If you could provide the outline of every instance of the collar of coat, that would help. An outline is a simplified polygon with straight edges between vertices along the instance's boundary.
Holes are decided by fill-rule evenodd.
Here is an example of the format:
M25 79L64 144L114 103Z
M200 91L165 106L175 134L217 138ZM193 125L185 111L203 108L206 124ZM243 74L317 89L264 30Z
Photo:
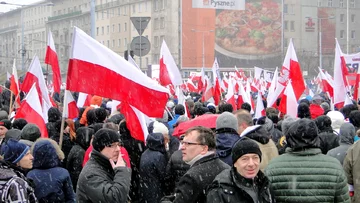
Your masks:
M306 148L299 150L294 150L289 148L285 151L287 152L298 156L304 156L315 155L320 154L322 153L320 148Z
M195 162L195 163L190 166L193 167L194 167L203 163L206 162L210 161L219 157L214 153L216 152L210 154L210 155L203 157Z
M108 172L113 173L114 171L108 158L106 157L102 154L96 150L93 149L91 153L91 155L90 159L94 159L99 165L105 168Z

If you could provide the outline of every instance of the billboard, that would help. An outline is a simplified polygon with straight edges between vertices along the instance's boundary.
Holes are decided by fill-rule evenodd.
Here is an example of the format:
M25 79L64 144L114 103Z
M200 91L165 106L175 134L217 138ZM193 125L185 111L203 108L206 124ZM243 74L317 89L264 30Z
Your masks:
M215 57L218 59L220 68L247 67L252 67L256 66L263 67L275 67L282 63L281 54L282 17L280 0L247 0L245 4L245 10L213 9L201 9L192 7L191 0L184 0L182 6L182 64L183 68L201 68L204 60L204 67L211 67Z
M245 0L192 0L192 7L195 8L202 8L219 9L238 10L244 10L245 8Z

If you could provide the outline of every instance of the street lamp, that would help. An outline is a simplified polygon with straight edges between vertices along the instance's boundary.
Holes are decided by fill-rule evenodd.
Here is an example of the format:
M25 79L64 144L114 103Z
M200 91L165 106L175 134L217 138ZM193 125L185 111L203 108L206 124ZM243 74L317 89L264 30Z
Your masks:
M318 26L319 24L319 66L322 70L322 26L321 26L322 24L322 20L327 19L334 19L334 16L330 16L328 17L316 17L318 18L307 17L305 18L316 19L317 19L319 23Z
M204 34L207 33L214 32L214 30L207 30L203 31L199 30L191 29L192 32L195 32L202 33L202 66L204 69L205 65L205 60L204 45Z
M24 20L23 9L26 5L29 9L29 7L38 6L54 6L54 4L52 2L44 4L25 5L21 4L17 4L5 2L0 2L0 4L14 6L20 6L21 18L21 53L22 63L21 70L24 70L25 68L25 53L26 55L24 40Z

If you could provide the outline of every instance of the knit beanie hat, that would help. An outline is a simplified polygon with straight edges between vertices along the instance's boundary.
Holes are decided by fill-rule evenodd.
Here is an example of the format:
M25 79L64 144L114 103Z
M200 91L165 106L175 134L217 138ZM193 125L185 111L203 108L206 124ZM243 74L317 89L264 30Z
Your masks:
M18 163L26 154L29 149L29 147L28 146L13 139L9 139L8 141L2 144L1 151L1 155L3 156L4 160L10 162L14 164Z
M17 129L12 129L8 130L5 134L5 140L8 140L12 138L12 139L17 140L17 141L21 139L21 131Z
M216 123L216 130L224 128L228 128L232 129L236 131L238 130L238 124L237 119L232 113L228 112L224 112L217 118Z
M11 121L7 119L2 119L0 122L0 126L3 126L9 130L10 128L11 130Z
M21 139L29 140L30 141L34 142L39 138L41 137L41 133L37 125L29 123L25 125L25 126L22 130L21 135Z
M94 138L92 143L93 149L94 149L100 152L107 146L109 146L114 143L116 142L120 142L120 136L116 131L109 129L103 129L105 128L101 129L95 133Z
M262 153L258 144L252 140L248 138L242 138L235 143L232 150L232 160L234 164L241 156L242 156L246 154L258 154L261 162L262 154Z

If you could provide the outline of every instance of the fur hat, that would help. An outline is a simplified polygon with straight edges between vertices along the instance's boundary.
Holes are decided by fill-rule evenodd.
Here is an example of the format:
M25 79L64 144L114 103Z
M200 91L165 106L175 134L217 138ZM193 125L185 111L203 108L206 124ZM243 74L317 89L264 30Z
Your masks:
M248 138L242 138L235 143L232 150L232 159L234 164L241 156L242 156L246 154L258 154L260 158L260 162L261 161L262 155L262 153L258 144L254 141Z
M9 139L8 141L2 144L1 151L1 155L3 156L4 160L10 162L14 164L18 163L26 154L28 152L29 148L28 146L13 139Z
M94 138L92 143L93 149L94 149L100 152L107 146L109 146L114 143L116 142L120 142L120 136L116 131L109 129L103 129L105 128L101 129L95 133Z

